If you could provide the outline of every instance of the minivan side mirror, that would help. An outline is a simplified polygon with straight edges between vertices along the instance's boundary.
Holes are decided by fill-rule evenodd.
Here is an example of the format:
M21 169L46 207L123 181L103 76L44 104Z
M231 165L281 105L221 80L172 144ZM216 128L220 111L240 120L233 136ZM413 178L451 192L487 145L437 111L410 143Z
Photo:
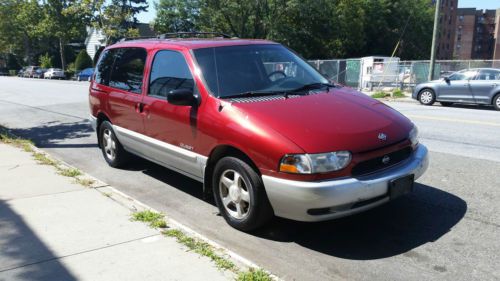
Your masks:
M198 97L196 96L195 95L191 89L176 89L168 92L167 97L167 101L172 104L182 106L193 106L198 105Z

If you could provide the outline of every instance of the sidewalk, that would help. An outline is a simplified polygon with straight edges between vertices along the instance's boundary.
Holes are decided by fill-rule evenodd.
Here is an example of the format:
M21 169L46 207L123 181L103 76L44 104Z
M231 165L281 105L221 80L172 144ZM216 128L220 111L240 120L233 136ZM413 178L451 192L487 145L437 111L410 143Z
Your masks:
M0 143L0 280L170 280L232 280L236 277L232 272L219 270L208 258L189 251L175 240L164 236L144 223L130 221L131 211L123 205L110 198L103 192L74 183L74 179L57 174L54 167L37 163L30 154L18 148Z

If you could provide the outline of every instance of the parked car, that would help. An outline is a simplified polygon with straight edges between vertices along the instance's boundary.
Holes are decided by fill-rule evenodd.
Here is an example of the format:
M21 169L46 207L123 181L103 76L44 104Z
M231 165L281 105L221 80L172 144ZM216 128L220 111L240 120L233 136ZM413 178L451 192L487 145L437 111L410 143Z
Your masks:
M476 69L468 69L457 72L438 80L431 81L417 85L414 90L412 97L424 105L431 105L438 101L444 106L449 106L455 103L463 103L472 104L491 105L500 111L500 69L486 68L480 68Z
M286 47L270 41L234 39L199 39L159 40L126 41L109 46L101 53L89 91L91 122L97 132L98 144L107 163L114 168L126 165L129 155L134 154L166 167L203 183L205 194L212 194L221 214L231 226L244 231L249 231L265 224L273 215L300 221L319 221L337 218L364 211L387 202L411 191L415 180L423 174L428 165L427 148L418 142L416 126L403 115L386 105L352 89L332 85L315 69ZM271 62L282 62L295 71L287 72L264 67Z
M19 77L24 77L24 72L26 71L27 67L22 67L19 71L17 75Z
M91 81L93 73L94 73L94 69L92 68L86 68L75 75L75 79L78 81Z
M23 73L23 77L32 78L33 78L39 74L36 72L40 70L40 67L36 66L28 66Z
M43 74L43 78L48 79L63 79L65 78L65 74L63 70L58 68L50 68Z
M48 69L40 68L36 70L33 75L33 78L37 78L40 79L44 78L44 74L47 70Z

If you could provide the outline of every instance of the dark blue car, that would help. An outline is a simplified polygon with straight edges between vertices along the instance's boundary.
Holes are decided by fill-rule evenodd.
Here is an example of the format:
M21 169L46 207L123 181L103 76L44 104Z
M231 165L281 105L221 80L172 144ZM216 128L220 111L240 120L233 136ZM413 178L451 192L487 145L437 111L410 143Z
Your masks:
M76 80L79 81L90 81L92 77L94 70L93 68L87 68L76 74Z

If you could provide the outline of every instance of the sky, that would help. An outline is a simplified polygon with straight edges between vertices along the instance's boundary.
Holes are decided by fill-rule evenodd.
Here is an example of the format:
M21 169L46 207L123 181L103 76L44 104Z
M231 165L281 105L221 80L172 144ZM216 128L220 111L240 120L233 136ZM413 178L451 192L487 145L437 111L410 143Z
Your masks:
M500 0L458 0L458 8L467 8L488 9L495 9L500 8ZM139 22L147 23L151 22L154 18L156 13L154 7L154 2L159 0L148 0L149 6L148 12L144 12L138 15Z

